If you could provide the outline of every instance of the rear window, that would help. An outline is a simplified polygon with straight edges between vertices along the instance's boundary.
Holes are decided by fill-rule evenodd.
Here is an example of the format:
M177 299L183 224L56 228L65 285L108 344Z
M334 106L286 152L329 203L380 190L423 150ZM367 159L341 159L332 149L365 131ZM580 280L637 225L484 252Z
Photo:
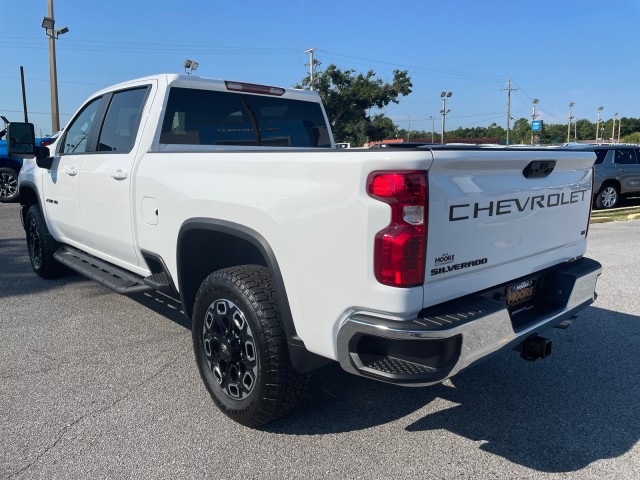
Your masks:
M595 150L596 158L595 164L602 164L607 154L607 150Z
M172 88L170 91L159 143L168 144L221 145L234 146L312 147L330 148L331 144L324 118L320 105L316 103L273 97L214 91L183 88Z

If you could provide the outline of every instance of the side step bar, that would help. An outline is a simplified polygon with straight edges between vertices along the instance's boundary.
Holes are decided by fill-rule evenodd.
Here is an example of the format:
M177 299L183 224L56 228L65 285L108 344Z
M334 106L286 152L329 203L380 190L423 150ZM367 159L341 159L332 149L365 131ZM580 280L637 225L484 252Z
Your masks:
M104 261L75 248L68 246L63 246L54 253L54 258L71 269L121 294L130 294L154 290L154 287L160 287L159 282L146 282L144 278L112 264Z

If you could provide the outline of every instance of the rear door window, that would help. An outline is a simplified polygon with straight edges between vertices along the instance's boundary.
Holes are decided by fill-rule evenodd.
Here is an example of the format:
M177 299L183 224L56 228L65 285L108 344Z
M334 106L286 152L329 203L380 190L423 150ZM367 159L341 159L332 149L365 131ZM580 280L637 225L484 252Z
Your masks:
M316 103L273 97L227 92L180 88L172 88L170 92L159 143L168 144L223 145L232 146L320 147L330 147L330 139L320 105Z
M616 149L615 154L614 161L616 164L625 165L635 164L637 163L634 149L630 148L623 149Z
M607 155L608 150L595 150L596 158L595 164L602 164L604 161Z

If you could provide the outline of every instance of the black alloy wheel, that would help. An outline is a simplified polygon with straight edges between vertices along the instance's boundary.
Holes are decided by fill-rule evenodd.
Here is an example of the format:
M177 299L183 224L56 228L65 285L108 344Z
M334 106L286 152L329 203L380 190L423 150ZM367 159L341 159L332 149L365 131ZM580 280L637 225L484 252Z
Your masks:
M220 388L227 396L233 399L244 399L250 394L254 387L257 374L257 361L254 341L251 329L242 312L230 299L219 299L209 306L203 324L203 344L208 366Z

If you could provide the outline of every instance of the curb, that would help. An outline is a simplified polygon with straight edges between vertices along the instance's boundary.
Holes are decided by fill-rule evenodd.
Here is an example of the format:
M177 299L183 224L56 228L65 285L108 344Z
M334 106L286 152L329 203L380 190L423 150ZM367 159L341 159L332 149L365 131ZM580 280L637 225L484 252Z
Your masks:
M640 220L640 207L623 207L623 208L603 210L592 212L592 215L590 219L590 224L605 223L615 221L636 220ZM617 214L617 216L611 216Z

